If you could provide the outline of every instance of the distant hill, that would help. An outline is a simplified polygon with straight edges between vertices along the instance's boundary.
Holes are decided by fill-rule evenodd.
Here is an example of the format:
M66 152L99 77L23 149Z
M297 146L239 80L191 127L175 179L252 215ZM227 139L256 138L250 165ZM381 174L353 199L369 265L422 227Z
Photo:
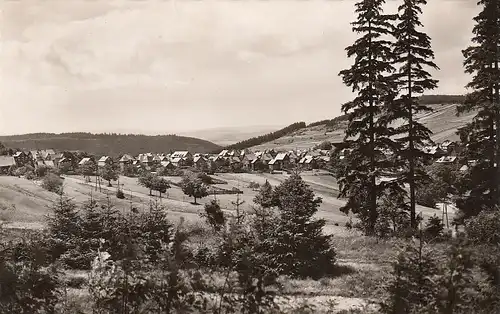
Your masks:
M207 129L185 132L180 133L180 135L198 138L210 141L219 145L224 146L230 145L247 139L271 132L282 128L282 126L245 126L243 127L226 127Z
M83 151L98 155L107 155L116 156L126 153L134 155L147 152L160 153L166 153L177 150L186 150L203 153L219 150L220 146L208 141L196 138L173 135L161 135L153 136L129 134L103 134L81 133L63 133L59 134L49 133L35 133L31 134L4 136L0 136L0 142L3 142L7 147L22 149L47 149L51 148L57 150Z
M288 126L276 131L259 136L248 139L225 147L228 149L237 149L242 150L257 145L278 139L297 130L305 128L306 126L305 122L297 122Z
M278 150L309 149L319 144L324 141L339 142L343 140L347 123L347 116L343 115L334 118L310 123L306 127L295 130L279 137L251 147L255 150L274 149ZM420 102L433 107L434 112L425 114L421 114L416 118L433 131L432 139L437 142L441 142L445 140L460 140L456 133L457 129L465 125L473 119L475 112L456 117L456 106L464 102L466 96L458 95L425 95L420 98Z

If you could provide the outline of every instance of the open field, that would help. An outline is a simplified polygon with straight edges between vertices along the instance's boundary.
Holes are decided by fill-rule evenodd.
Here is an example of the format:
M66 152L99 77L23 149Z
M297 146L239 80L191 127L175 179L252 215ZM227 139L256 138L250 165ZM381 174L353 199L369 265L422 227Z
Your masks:
M282 150L305 149L311 148L324 141L339 142L343 140L346 124L344 123L335 128L331 129L324 125L320 125L299 130L272 142L265 143L251 148L255 150L273 149ZM432 139L437 142L448 140L454 141L459 139L456 133L457 129L464 126L471 121L475 114L474 112L457 117L456 114L456 104L446 104L444 105L432 105L434 112L419 115L417 120L429 128L433 133Z
M200 219L199 215L203 210L203 205L215 198L219 201L222 209L228 212L234 212L237 195L233 194L211 195L198 201L197 205L192 204L193 199L184 195L180 187L173 185L160 199L155 191L151 197L148 189L138 184L137 178L120 177L119 183L126 196L124 200L117 199L115 195L118 182L113 182L113 187L107 187L107 182L102 182L100 190L96 190L95 181L85 182L82 176L65 176L64 185L65 193L77 203L82 203L92 197L100 201L106 201L108 197L117 208L128 210L131 206L144 209L153 201L158 201L164 206L175 221L181 217L189 221L196 221ZM35 227L42 227L44 220L44 216L50 212L49 207L52 202L57 199L57 195L46 191L35 182L15 177L2 176L0 180L0 197L2 201L1 206L7 210L2 211L0 219L9 221L13 226L21 225ZM325 232L337 234L344 234L346 229L342 228L350 218L339 210L346 202L338 197L338 188L334 177L324 171L308 171L301 174L303 178L323 201L319 209L317 216L326 220L327 224ZM258 192L248 187L251 182L263 184L267 179L271 185L276 186L285 180L289 176L286 174L277 174L221 173L213 176L228 183L216 185L225 189L238 188L244 192L238 197L243 203L240 208L245 211L251 212L254 205L253 199ZM418 206L418 212L422 212L425 217L441 214L441 210ZM164 177L173 182L179 182L181 177ZM450 213L450 220L454 214Z

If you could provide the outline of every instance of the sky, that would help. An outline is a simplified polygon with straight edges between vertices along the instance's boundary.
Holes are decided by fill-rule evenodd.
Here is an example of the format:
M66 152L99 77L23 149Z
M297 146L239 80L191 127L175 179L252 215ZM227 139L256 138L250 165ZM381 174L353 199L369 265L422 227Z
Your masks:
M298 121L312 122L339 116L341 104L353 98L351 90L343 85L338 72L352 64L344 49L356 39L349 23L355 19L354 0L120 0L2 0L0 4L0 134L16 134L38 132L103 132L165 134L212 128L264 125L285 125ZM472 17L478 12L475 0L430 0L421 19L430 37L440 71L432 73L440 80L439 88L430 93L453 94L465 93L464 86L470 78L463 71L461 50L469 44L473 25ZM400 1L388 0L385 12L394 12Z

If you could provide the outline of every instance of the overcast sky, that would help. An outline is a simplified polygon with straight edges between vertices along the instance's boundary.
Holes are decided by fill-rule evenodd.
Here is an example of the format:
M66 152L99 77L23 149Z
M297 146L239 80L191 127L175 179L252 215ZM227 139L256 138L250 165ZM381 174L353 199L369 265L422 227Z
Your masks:
M349 24L354 18L354 0L240 0L125 0L121 1L101 0L88 1L66 0L3 0L0 4L0 134L71 131L166 133L208 128L254 125L283 125L298 121L312 121L335 117L340 114L340 105L352 97L350 90L342 84L338 72L353 62L346 58L344 48L356 38ZM461 50L468 45L471 36L472 18L477 12L474 0L431 0L424 10L423 22L432 42L441 71L436 74L441 86L433 93L462 94L469 76L463 74ZM388 0L387 11L393 11L400 1Z

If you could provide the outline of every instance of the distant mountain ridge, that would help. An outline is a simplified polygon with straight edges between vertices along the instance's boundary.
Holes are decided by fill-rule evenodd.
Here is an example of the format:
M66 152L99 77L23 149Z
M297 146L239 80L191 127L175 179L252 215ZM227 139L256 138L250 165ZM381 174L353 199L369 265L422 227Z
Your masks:
M11 148L30 150L37 149L48 149L76 151L83 151L98 155L105 155L116 156L127 153L134 155L147 152L160 153L167 153L171 151L182 150L187 150L194 152L205 153L221 149L220 146L209 141L191 137L172 135L158 135L154 136L135 134L127 134L105 133L97 134L82 132L77 132L73 133L38 133L4 136L0 136L0 142Z

